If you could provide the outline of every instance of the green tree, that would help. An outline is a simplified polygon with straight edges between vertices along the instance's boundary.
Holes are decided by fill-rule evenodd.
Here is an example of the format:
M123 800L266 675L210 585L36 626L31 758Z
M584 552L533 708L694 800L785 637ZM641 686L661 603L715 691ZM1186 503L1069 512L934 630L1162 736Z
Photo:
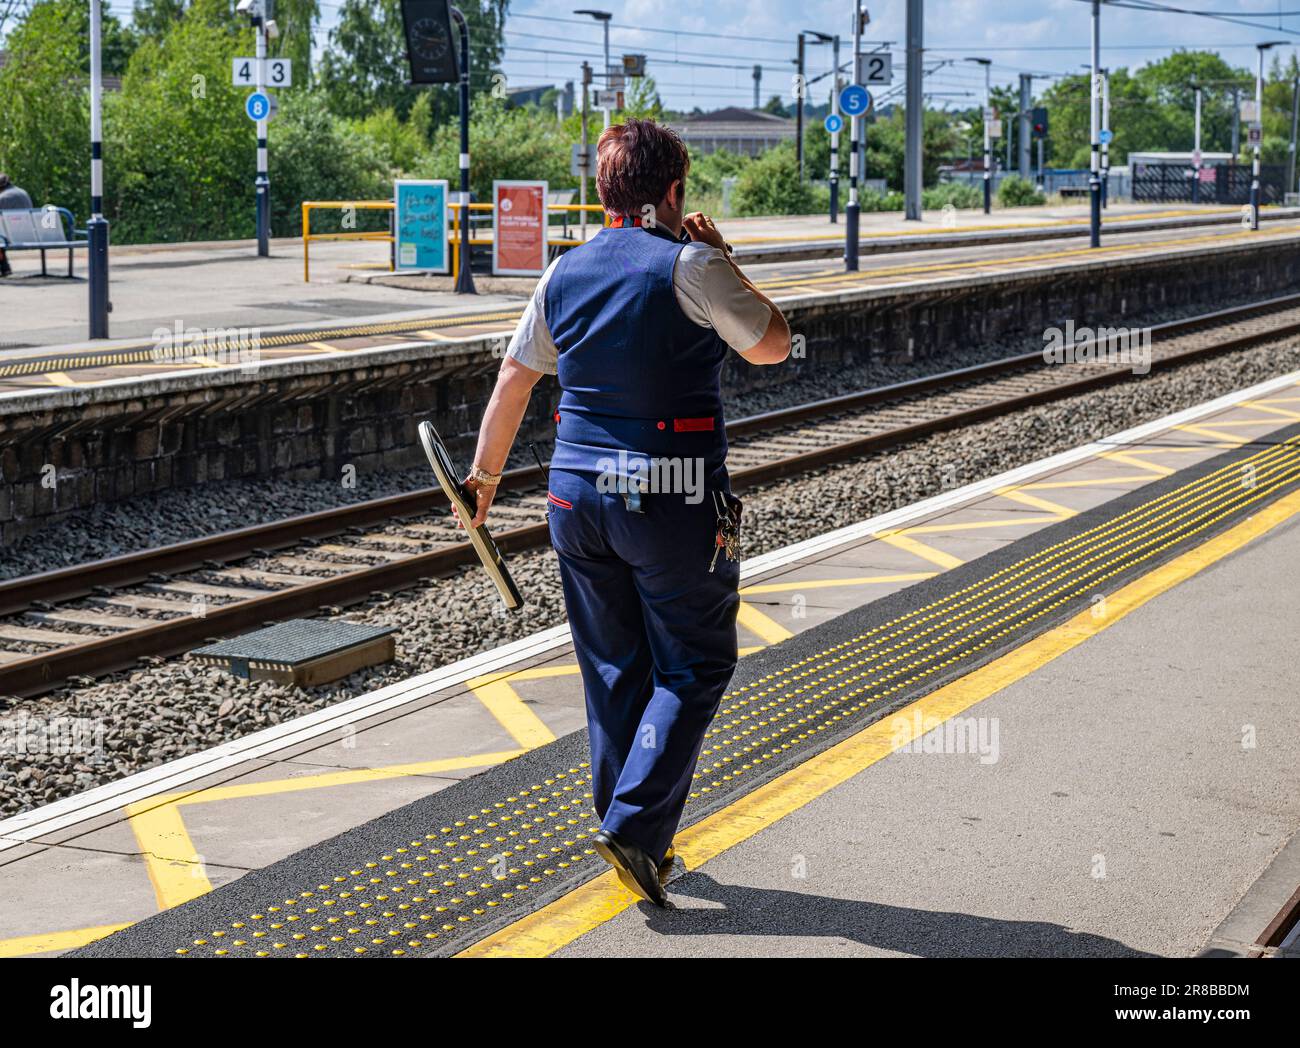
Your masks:
M644 119L663 120L664 110L653 77L639 77L631 79L625 94L625 105L622 111L623 116Z
M132 24L137 33L143 38L162 38L184 15L187 5L187 0L134 0L132 12Z
M271 55L292 59L294 82L298 88L308 88L311 83L311 52L313 32L320 18L320 0L274 0L273 16L279 33L278 38L269 45Z
M470 141L470 167L471 189L478 201L490 200L493 179L546 179L554 189L572 187L577 181L569 172L570 143L575 140L547 114L531 108L507 107L504 101L485 95L477 99L471 114ZM449 179L454 187L459 186L459 138L457 125L446 123L437 129L430 149L417 164L418 177Z
M163 37L145 39L134 54L123 81L121 93L105 98L107 205L116 239L126 241L166 241L211 239L253 235L253 180L255 172L255 127L242 112L245 92L230 83L231 58L248 53L252 30L225 16L220 0L197 0Z
M809 214L816 208L817 200L810 185L799 180L797 158L793 141L784 143L767 151L747 166L739 176L733 199L736 214L743 215Z
M774 115L781 116L791 116L791 111L786 106L783 100L779 94L773 94L764 105L761 111Z
M902 107L895 107L886 118L878 118L867 126L867 160L865 177L884 177L891 189L903 189L905 130L905 115ZM923 186L937 183L938 168L955 150L959 141L951 115L933 110L924 112L922 144L923 155L922 172Z
M351 125L356 132L382 149L386 165L404 173L414 171L431 144L425 132L430 122L431 98L426 93L417 99L407 120L403 121L392 109L381 110ZM314 102L322 104L324 98L317 97Z
M1247 71L1232 67L1215 53L1199 51L1179 51L1132 72L1123 68L1111 70L1109 88L1113 140L1109 150L1112 164L1125 164L1131 151L1190 151L1194 143L1194 84L1202 84L1202 147L1206 152L1230 150L1233 103L1232 87L1237 84L1248 98L1254 79ZM1090 164L1090 78L1087 71L1058 80L1043 95L1040 103L1048 108L1050 121L1048 153L1059 167L1085 168Z
M8 172L16 183L28 191L36 205L53 204L70 208L84 221L89 205L89 113L87 83L80 52L85 27L77 6L64 0L43 0L31 7L26 17L13 28L7 37L8 60L0 72L0 169Z
M386 132L371 135L330 114L319 91L287 91L270 140L272 227L275 236L295 236L301 234L301 205L304 200L384 200L392 198L393 160L388 150L394 147ZM357 230L386 228L389 219L384 212L362 212L357 215ZM313 216L313 228L340 220L336 213L328 218ZM253 215L253 199L250 191L245 208L250 223ZM411 146L398 134L398 152ZM408 136L415 130L407 125Z
M360 120L375 110L389 108L405 120L421 91L433 94L432 120L439 125L457 113L458 102L455 85L414 88L407 85L409 72L399 0L343 0L338 24L330 33L329 46L320 60L320 76L331 110L342 116ZM505 18L510 0L464 0L459 5L469 26L471 53L471 89L479 96L500 89L504 82L499 73ZM453 34L459 54L457 30L453 22Z

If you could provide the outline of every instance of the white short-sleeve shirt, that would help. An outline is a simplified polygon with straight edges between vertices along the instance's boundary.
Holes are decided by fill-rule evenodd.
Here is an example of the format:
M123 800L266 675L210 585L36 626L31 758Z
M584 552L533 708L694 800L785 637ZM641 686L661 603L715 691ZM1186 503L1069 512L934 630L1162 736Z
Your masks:
M771 316L768 306L745 287L723 251L698 241L683 246L674 268L673 282L676 299L685 316L700 326L713 329L729 346L738 351L748 350L758 343L766 332ZM537 371L554 375L557 370L558 350L548 329L545 313L546 286L556 266L553 261L540 279L510 342L507 353L522 364Z

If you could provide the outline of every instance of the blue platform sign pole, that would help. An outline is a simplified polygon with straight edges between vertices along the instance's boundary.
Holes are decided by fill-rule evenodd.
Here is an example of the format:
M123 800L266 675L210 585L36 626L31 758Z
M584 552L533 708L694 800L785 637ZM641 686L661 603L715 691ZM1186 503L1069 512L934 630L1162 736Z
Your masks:
M859 161L857 129L861 126L861 118L871 107L871 95L862 85L850 84L843 88L838 97L840 112L849 117L852 122L852 154L850 158L850 200L846 212L845 235L845 261L846 271L857 271L859 266L859 227L860 209L858 201L858 165Z
M448 235L449 182L445 180L399 180L394 183L395 268L399 271L420 271L446 273L450 271L450 258Z

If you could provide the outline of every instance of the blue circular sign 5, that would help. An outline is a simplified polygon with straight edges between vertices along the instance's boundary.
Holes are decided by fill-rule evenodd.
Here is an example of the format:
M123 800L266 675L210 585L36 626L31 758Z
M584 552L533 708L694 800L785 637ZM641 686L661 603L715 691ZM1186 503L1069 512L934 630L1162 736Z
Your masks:
M867 112L871 106L871 96L867 89L859 85L851 84L842 89L839 100L841 110L849 116L858 116Z

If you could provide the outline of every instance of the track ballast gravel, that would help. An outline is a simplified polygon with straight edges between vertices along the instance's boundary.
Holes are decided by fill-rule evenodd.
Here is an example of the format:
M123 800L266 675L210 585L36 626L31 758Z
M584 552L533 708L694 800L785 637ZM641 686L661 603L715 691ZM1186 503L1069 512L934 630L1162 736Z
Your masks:
M179 659L5 706L0 699L0 816L12 815L169 760L181 757L547 628L565 618L553 553L540 550L511 557L511 567L529 603L519 614L484 612L498 605L483 572L467 570L349 611L347 619L396 626L398 659L312 691L265 682L249 683ZM1300 343L1289 340L1254 348L933 437L857 461L747 491L746 557L844 526L1156 418L1289 371L1300 370ZM43 728L61 725L64 739L70 725L97 744L93 754L52 752L39 741ZM14 731L22 719L31 719L28 752L14 752Z

